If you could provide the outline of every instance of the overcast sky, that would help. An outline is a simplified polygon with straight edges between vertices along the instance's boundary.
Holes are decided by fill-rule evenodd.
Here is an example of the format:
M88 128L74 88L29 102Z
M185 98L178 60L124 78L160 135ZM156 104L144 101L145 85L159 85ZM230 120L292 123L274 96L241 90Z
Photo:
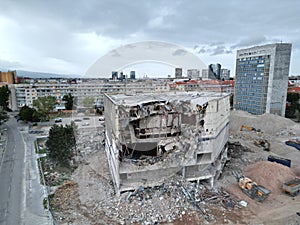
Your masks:
M206 64L221 62L223 68L230 68L234 75L236 49L277 42L287 42L292 43L292 55L290 71L291 76L300 74L300 0L294 0L253 0L249 1L241 0L185 0L159 0L138 1L128 0L55 0L48 1L36 0L0 0L0 69L18 69L69 74L84 74L87 70L96 60L110 51L123 45L135 42L151 40L170 42L184 47L197 55Z

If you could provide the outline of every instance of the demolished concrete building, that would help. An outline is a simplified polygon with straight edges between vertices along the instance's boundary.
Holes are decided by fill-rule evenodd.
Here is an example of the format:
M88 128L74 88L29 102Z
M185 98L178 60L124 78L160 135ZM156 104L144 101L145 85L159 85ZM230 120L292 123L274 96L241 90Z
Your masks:
M105 149L116 193L137 189L141 186L145 187L161 185L167 179L175 174L180 174L183 179L194 181L206 180L213 186L214 179L220 174L227 159L227 147L230 107L228 94L207 92L201 93L172 92L168 93L142 94L137 96L123 95L105 95L104 105L105 109L105 116L106 136Z

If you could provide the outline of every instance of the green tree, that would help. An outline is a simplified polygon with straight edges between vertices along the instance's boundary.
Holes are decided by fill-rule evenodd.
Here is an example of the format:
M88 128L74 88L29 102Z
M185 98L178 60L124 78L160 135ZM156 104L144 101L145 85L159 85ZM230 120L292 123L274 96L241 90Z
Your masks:
M37 99L33 101L33 107L34 107L36 111L36 115L38 115L42 121L50 120L49 119L49 113L54 110L56 103L56 98L52 96L43 96L45 97L40 97Z
M234 97L234 96L232 93L230 96L230 108L233 109Z
M72 110L74 102L74 95L73 97L71 93L70 93L66 95L64 95L62 100L65 101L65 108L68 110Z
M4 123L9 119L9 117L6 111L2 110L0 110L0 126Z
M83 100L83 106L89 108L93 108L94 106L94 97L89 96L84 99Z
M291 103L293 106L296 102L297 104L300 98L300 94L298 93L292 93L288 92L287 95L287 101Z
M76 147L76 140L75 135L76 131L76 127L74 123L71 123L71 125L66 125L65 127L62 125L59 126L55 124L51 128L49 132L49 136L46 142L46 146L49 153L49 157L56 162L63 166L69 166L69 163L74 154L74 151Z
M287 107L286 106L285 117L290 118L297 118L299 110L300 110L300 103L299 105L300 94L298 93L289 93L288 91L287 96L287 102L289 102L289 103ZM298 113L297 111L298 109Z
M20 110L18 116L19 114L20 119L24 121L31 121L33 120L33 116L35 111L36 110L26 105L24 105Z
M6 85L1 87L0 88L0 107L4 110L6 111L9 110L8 103L9 105L9 97L11 92L10 91L8 87L8 85Z
M294 116L296 117L298 123L299 121L300 123L300 110L299 112L300 109L299 108L295 110Z

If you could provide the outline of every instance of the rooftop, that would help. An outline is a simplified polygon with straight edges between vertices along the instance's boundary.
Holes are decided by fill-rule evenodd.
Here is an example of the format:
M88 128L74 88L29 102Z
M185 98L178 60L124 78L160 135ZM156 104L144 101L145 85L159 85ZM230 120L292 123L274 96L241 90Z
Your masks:
M136 106L134 105L155 101L187 101L196 100L205 103L212 100L221 98L228 95L228 93L205 92L204 92L167 92L162 93L148 93L136 95L127 95L123 94L113 95L109 95L109 98L117 105Z

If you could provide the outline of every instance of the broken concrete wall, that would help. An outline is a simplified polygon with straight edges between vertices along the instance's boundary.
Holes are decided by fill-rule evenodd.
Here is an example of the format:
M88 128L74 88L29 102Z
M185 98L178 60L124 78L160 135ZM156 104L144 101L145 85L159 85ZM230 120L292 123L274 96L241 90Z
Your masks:
M229 113L229 96L222 96L202 97L199 94L193 95L185 93L180 95L166 95L164 98L151 96L147 97L142 96L142 101L137 101L129 96L120 96L123 100L118 99L118 97L112 98L108 96L106 101L107 109L114 111L106 113L106 117L111 117L106 126L107 137L114 139L115 147L107 147L108 156L111 161L117 160L119 162L111 162L113 177L115 177L116 187L116 191L119 192L134 189L140 186L147 186L158 185L174 173L179 173L186 179L190 180L213 179L216 173L222 167L220 163L224 161L226 153L226 145L228 137Z
M120 186L119 169L119 159L118 161L119 153L118 141L119 131L119 122L117 114L117 107L109 97L106 97L104 104L105 110L105 124L106 128L105 135L105 147L106 155L108 160L114 186L116 190L119 190Z

